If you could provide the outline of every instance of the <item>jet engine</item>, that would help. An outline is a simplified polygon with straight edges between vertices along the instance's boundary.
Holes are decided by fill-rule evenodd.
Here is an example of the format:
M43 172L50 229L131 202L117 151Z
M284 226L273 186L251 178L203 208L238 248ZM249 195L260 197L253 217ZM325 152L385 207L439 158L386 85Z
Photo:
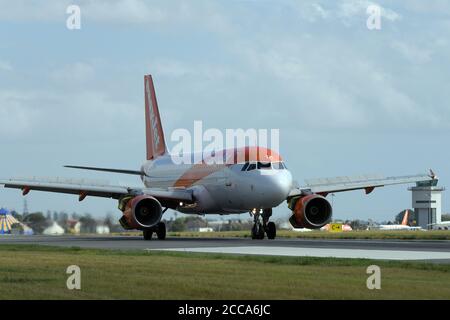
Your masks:
M162 215L162 207L159 201L153 197L148 195L140 195L133 197L127 197L120 200L119 207L123 212L123 216L120 220L121 225L126 229L146 229L154 227L160 222Z
M293 214L289 220L291 224L294 228L301 228L318 229L322 227L327 224L330 220L332 215L332 208L328 200L322 196L315 194L310 194L312 195L302 196L291 200L290 205L291 210L293 210Z

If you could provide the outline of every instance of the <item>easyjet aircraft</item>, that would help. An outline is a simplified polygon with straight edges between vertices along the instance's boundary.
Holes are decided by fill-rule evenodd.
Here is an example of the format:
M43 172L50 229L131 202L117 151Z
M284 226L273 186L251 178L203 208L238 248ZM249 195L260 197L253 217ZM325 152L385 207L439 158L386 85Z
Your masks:
M409 216L410 212L409 210L406 210L403 217L401 224L388 224L376 226L375 229L386 230L421 230L426 231L422 228L417 226L410 226L408 223Z
M243 147L221 151L225 160L223 164L211 163L204 159L192 164L176 164L167 150L154 88L152 77L148 75L144 77L145 95L145 114L147 158L139 170L128 170L90 167L66 166L72 168L109 172L141 176L143 187L104 185L89 183L85 180L76 181L57 178L52 180L36 179L20 179L0 180L0 184L7 188L21 189L24 196L31 191L44 191L79 195L79 202L88 197L103 197L117 199L119 208L123 214L119 221L125 229L137 229L143 231L144 239L149 240L155 232L159 240L166 238L165 224L161 220L164 212L170 208L183 213L206 214L236 214L250 212L254 218L254 224L251 231L253 239L263 239L266 234L269 239L276 238L276 228L274 223L269 221L273 208L286 201L292 213L290 221L295 228L319 229L331 220L332 208L326 197L329 193L362 189L368 194L375 188L387 185L434 181L436 177L428 174L397 177L372 177L368 176L310 180L303 188L294 185L292 176L280 155L270 149L259 147Z

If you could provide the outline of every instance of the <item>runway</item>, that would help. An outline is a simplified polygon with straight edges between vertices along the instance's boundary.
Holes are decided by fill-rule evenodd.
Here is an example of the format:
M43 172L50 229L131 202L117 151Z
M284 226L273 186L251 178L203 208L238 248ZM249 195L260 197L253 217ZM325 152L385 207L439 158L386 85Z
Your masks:
M432 262L450 263L450 241L410 240L349 240L335 239L331 240L315 239L295 239L281 238L273 240L255 240L244 238L190 238L170 237L163 241L156 240L144 241L141 237L129 236L84 236L80 235L74 236L45 236L41 235L33 236L6 235L0 237L0 244L33 244L72 247L129 250L154 250L238 254L246 254L290 256L333 257L344 258L360 258L390 260L424 260Z

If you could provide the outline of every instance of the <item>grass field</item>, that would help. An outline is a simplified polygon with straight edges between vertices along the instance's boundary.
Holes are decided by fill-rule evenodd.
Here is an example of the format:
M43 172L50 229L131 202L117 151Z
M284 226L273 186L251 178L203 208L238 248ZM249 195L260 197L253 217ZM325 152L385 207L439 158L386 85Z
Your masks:
M450 265L442 265L421 263L387 262L353 259L246 256L157 252L101 250L36 246L0 245L0 299L306 299L450 299ZM368 290L366 286L366 267L372 264L376 264L381 267L381 290ZM66 285L67 276L66 268L70 265L78 265L81 269L81 290L67 290Z

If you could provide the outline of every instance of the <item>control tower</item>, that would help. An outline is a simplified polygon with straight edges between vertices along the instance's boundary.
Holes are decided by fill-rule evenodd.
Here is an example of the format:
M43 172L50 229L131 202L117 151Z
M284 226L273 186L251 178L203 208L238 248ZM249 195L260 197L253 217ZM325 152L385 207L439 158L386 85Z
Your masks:
M446 188L436 186L438 183L438 178L432 173L433 180L425 182L418 182L415 187L412 187L407 190L412 191L412 206L414 209L417 221L417 225L425 229L433 229L429 224L441 223L442 209L442 193Z

